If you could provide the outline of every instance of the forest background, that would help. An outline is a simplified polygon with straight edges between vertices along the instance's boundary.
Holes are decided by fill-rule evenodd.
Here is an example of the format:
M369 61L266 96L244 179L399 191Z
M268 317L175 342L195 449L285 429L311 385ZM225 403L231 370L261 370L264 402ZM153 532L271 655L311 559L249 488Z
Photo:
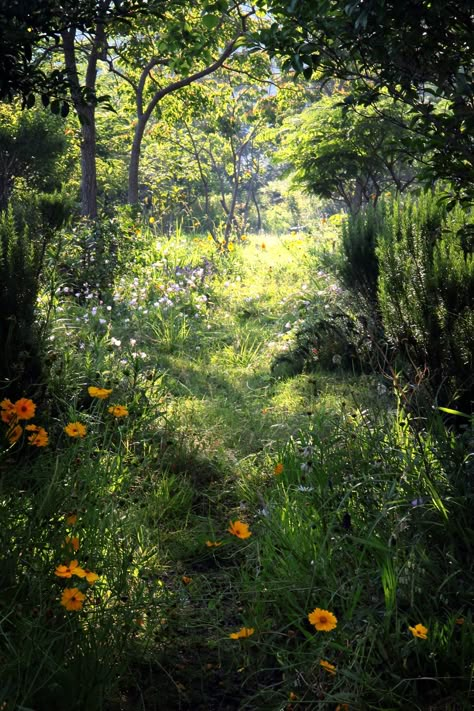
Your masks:
M474 116L473 15L469 2L309 1L256 3L111 0L0 2L0 415L0 544L2 555L0 708L41 710L72 708L89 710L203 708L465 709L472 705L472 450Z

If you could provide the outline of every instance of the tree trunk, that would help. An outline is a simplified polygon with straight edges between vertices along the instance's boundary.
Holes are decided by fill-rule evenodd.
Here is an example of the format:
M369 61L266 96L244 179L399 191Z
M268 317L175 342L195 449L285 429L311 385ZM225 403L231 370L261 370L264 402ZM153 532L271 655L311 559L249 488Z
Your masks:
M144 113L138 120L135 128L135 132L131 151L128 178L128 203L131 205L137 205L139 201L139 170L141 147L143 137L145 129L149 116Z
M81 122L81 214L91 219L96 219L98 214L97 205L97 181L96 158L96 136L95 107L90 105L77 107L76 106Z

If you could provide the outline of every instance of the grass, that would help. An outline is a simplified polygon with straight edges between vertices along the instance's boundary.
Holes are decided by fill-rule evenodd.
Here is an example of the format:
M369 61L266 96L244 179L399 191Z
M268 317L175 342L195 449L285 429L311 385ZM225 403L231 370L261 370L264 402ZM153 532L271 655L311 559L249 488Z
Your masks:
M293 373L271 370L279 355L291 354L295 336L310 311L340 304L336 286L310 248L309 238L253 238L230 254L219 254L206 239L190 240L179 234L172 241L154 240L108 294L99 296L87 285L76 298L64 283L54 297L55 318L46 357L50 365L46 394L38 404L35 422L47 427L50 443L45 449L30 447L23 437L12 447L6 441L0 464L0 542L4 583L0 611L0 705L9 709L137 711L141 709L345 709L468 709L472 691L472 497L466 448L469 431L459 438L440 424L411 420L395 397L377 392L378 375L355 375L335 366L330 372L313 361L311 369ZM101 576L92 586L81 578L59 579L53 571L72 557ZM336 614L336 629L320 633L307 618L316 607ZM73 584L86 596L82 609L71 613L61 606L62 591ZM88 428L85 438L68 439L63 427L78 420ZM252 535L241 540L228 532L230 520L246 522ZM90 385L112 389L110 399L98 400L87 393ZM130 415L116 419L107 411L112 403L127 406ZM414 637L408 628L420 623L428 628L427 640ZM78 551L65 548L66 535L79 539ZM254 629L249 637L230 639L241 628ZM320 665L321 659L337 667L335 676Z

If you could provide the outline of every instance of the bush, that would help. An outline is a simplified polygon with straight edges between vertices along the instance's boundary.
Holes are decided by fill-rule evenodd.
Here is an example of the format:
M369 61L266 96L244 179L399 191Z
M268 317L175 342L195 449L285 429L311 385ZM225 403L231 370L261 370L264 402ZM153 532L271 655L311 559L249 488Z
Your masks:
M385 218L386 206L382 201L375 205L369 205L366 209L351 217L342 224L343 251L346 258L342 270L342 278L347 287L361 293L374 305L377 301L377 285L379 270L376 248L377 236L383 228Z
M443 400L454 400L466 406L472 381L474 317L471 302L474 285L474 264L472 256L464 251L462 241L463 229L470 218L458 207L448 213L436 193L425 193L416 201L412 199L394 203L386 212L382 230L378 234L376 253L379 261L378 303L386 335L397 353L401 353L415 368L425 370L432 387L438 391Z

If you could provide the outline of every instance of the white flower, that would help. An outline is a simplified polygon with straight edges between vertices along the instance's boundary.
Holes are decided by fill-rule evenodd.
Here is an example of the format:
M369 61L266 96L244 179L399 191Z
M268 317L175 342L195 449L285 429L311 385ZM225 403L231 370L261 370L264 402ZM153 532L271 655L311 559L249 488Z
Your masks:
M114 346L119 347L121 346L121 342L120 340L113 337L111 339L111 344Z

